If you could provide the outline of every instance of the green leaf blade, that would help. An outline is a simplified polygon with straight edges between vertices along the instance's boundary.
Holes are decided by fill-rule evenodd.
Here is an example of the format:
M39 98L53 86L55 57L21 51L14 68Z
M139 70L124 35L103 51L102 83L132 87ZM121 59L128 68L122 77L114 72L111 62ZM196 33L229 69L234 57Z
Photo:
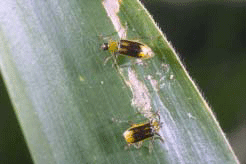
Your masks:
M156 55L153 59L146 61L147 65L131 65L127 67L112 68L110 62L104 65L104 59L109 53L100 51L100 46L103 42L100 35L113 33L113 26L107 17L101 1L64 1L60 0L54 1L31 2L23 0L3 11L7 14L1 24L1 68L13 103L33 158L35 163L190 163L204 163L213 162L218 163L236 163L236 159L206 103L183 68L177 56L169 45L163 38L156 27L146 14L145 10L135 1L125 1L121 3L119 15L122 22L128 22L128 35L129 39L136 37L145 37L154 36L154 39L142 40L152 48ZM160 133L165 139L164 143L155 140L153 153L149 155L148 140L141 149L123 149L126 144L122 135L130 125L111 120L127 120L138 111L143 111L145 106L148 110L160 111L163 126ZM150 101L150 107L146 107L144 103ZM139 100L144 100L142 105ZM142 98L141 94L147 96ZM16 9L11 11L11 7ZM6 20L16 20L7 22Z

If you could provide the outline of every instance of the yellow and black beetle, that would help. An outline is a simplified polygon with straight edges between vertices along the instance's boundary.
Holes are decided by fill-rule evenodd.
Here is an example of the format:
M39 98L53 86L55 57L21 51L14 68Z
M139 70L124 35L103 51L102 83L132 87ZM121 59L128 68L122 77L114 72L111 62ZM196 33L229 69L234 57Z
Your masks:
M125 40L115 41L111 40L107 43L105 43L100 47L104 50L108 50L112 53L115 54L119 54L128 56L141 59L148 59L153 57L154 55L154 54L151 48L144 44L136 41Z
M128 145L129 146L133 145L137 148L140 148L144 140L151 140L153 144L153 142L156 137L162 141L163 143L164 141L160 135L158 133L161 127L160 118L159 114L158 116L158 119L153 119L145 123L136 124L132 124L131 127L126 130L123 134L123 136Z

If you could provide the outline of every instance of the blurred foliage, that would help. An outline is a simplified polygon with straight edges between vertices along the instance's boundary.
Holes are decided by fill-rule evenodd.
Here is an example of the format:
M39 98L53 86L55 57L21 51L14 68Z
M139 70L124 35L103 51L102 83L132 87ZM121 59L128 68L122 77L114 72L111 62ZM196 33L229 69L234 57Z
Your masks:
M245 123L245 100L244 95L246 92L246 76L246 62L245 58L246 42L246 16L245 3L241 2L233 3L211 2L177 3L157 2L153 3L149 0L142 1L145 5L168 38L176 49L191 75L206 97L217 117L223 130L227 133L233 132L239 125ZM32 163L32 161L16 118L1 78L0 82L1 92L1 99L0 148L0 163Z
M223 3L206 3L202 2L192 3L164 3L152 4L146 1L145 5L164 32L175 48L183 60L189 72L198 85L212 107L225 133L231 133L238 125L244 121L246 113L245 108L245 100L244 95L246 91L246 77L244 76L246 72L245 60L246 40L246 3L231 3L227 2Z
M0 101L1 99L0 108L0 159L0 163L5 164L25 163L26 164L32 163L32 160L26 144L22 133L16 117L9 98L6 88L5 88L1 74L0 75Z

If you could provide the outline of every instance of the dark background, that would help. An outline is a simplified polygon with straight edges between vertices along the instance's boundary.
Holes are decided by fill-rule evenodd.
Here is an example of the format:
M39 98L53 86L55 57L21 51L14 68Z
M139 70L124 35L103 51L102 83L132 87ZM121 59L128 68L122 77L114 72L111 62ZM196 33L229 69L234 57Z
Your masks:
M142 0L146 7L174 47L179 54L188 71L199 87L206 99L208 101L228 138L235 152L242 164L246 162L246 106L246 27L246 3L242 1L224 2L199 2L181 3L172 1L172 3L154 0ZM0 163L9 163L13 164L18 163L33 163L23 136L3 82L1 75L0 77L0 97L1 101L0 106Z

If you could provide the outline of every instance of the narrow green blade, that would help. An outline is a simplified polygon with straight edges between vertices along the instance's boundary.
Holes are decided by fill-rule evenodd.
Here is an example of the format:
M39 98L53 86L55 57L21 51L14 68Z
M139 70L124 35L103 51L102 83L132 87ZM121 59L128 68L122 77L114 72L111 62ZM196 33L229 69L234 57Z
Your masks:
M208 106L192 81L172 48L160 32L141 4L135 0L124 0L119 3L119 11L117 15L123 26L127 25L127 39L137 39L151 47L155 54L154 58L145 61L141 64L131 64L131 60L125 57L119 57L119 66L112 67L110 61L104 66L104 58L111 54L102 51L99 46L105 41L101 36L112 34L117 28L112 25L112 17L104 7L101 0L83 0L79 1L73 0L68 1L62 0L33 1L23 0L18 1L11 0L4 2L0 2L2 9L1 13L0 40L0 58L1 70L26 139L32 156L35 163L237 163L237 160L217 122ZM156 140L151 155L148 148L148 140L139 150L132 147L127 150L124 148L126 144L122 135L129 126L124 120L135 121L134 115L139 112L141 118L149 119L152 113L159 110L163 124L160 133L165 140L164 144ZM117 1L111 1L112 7Z

